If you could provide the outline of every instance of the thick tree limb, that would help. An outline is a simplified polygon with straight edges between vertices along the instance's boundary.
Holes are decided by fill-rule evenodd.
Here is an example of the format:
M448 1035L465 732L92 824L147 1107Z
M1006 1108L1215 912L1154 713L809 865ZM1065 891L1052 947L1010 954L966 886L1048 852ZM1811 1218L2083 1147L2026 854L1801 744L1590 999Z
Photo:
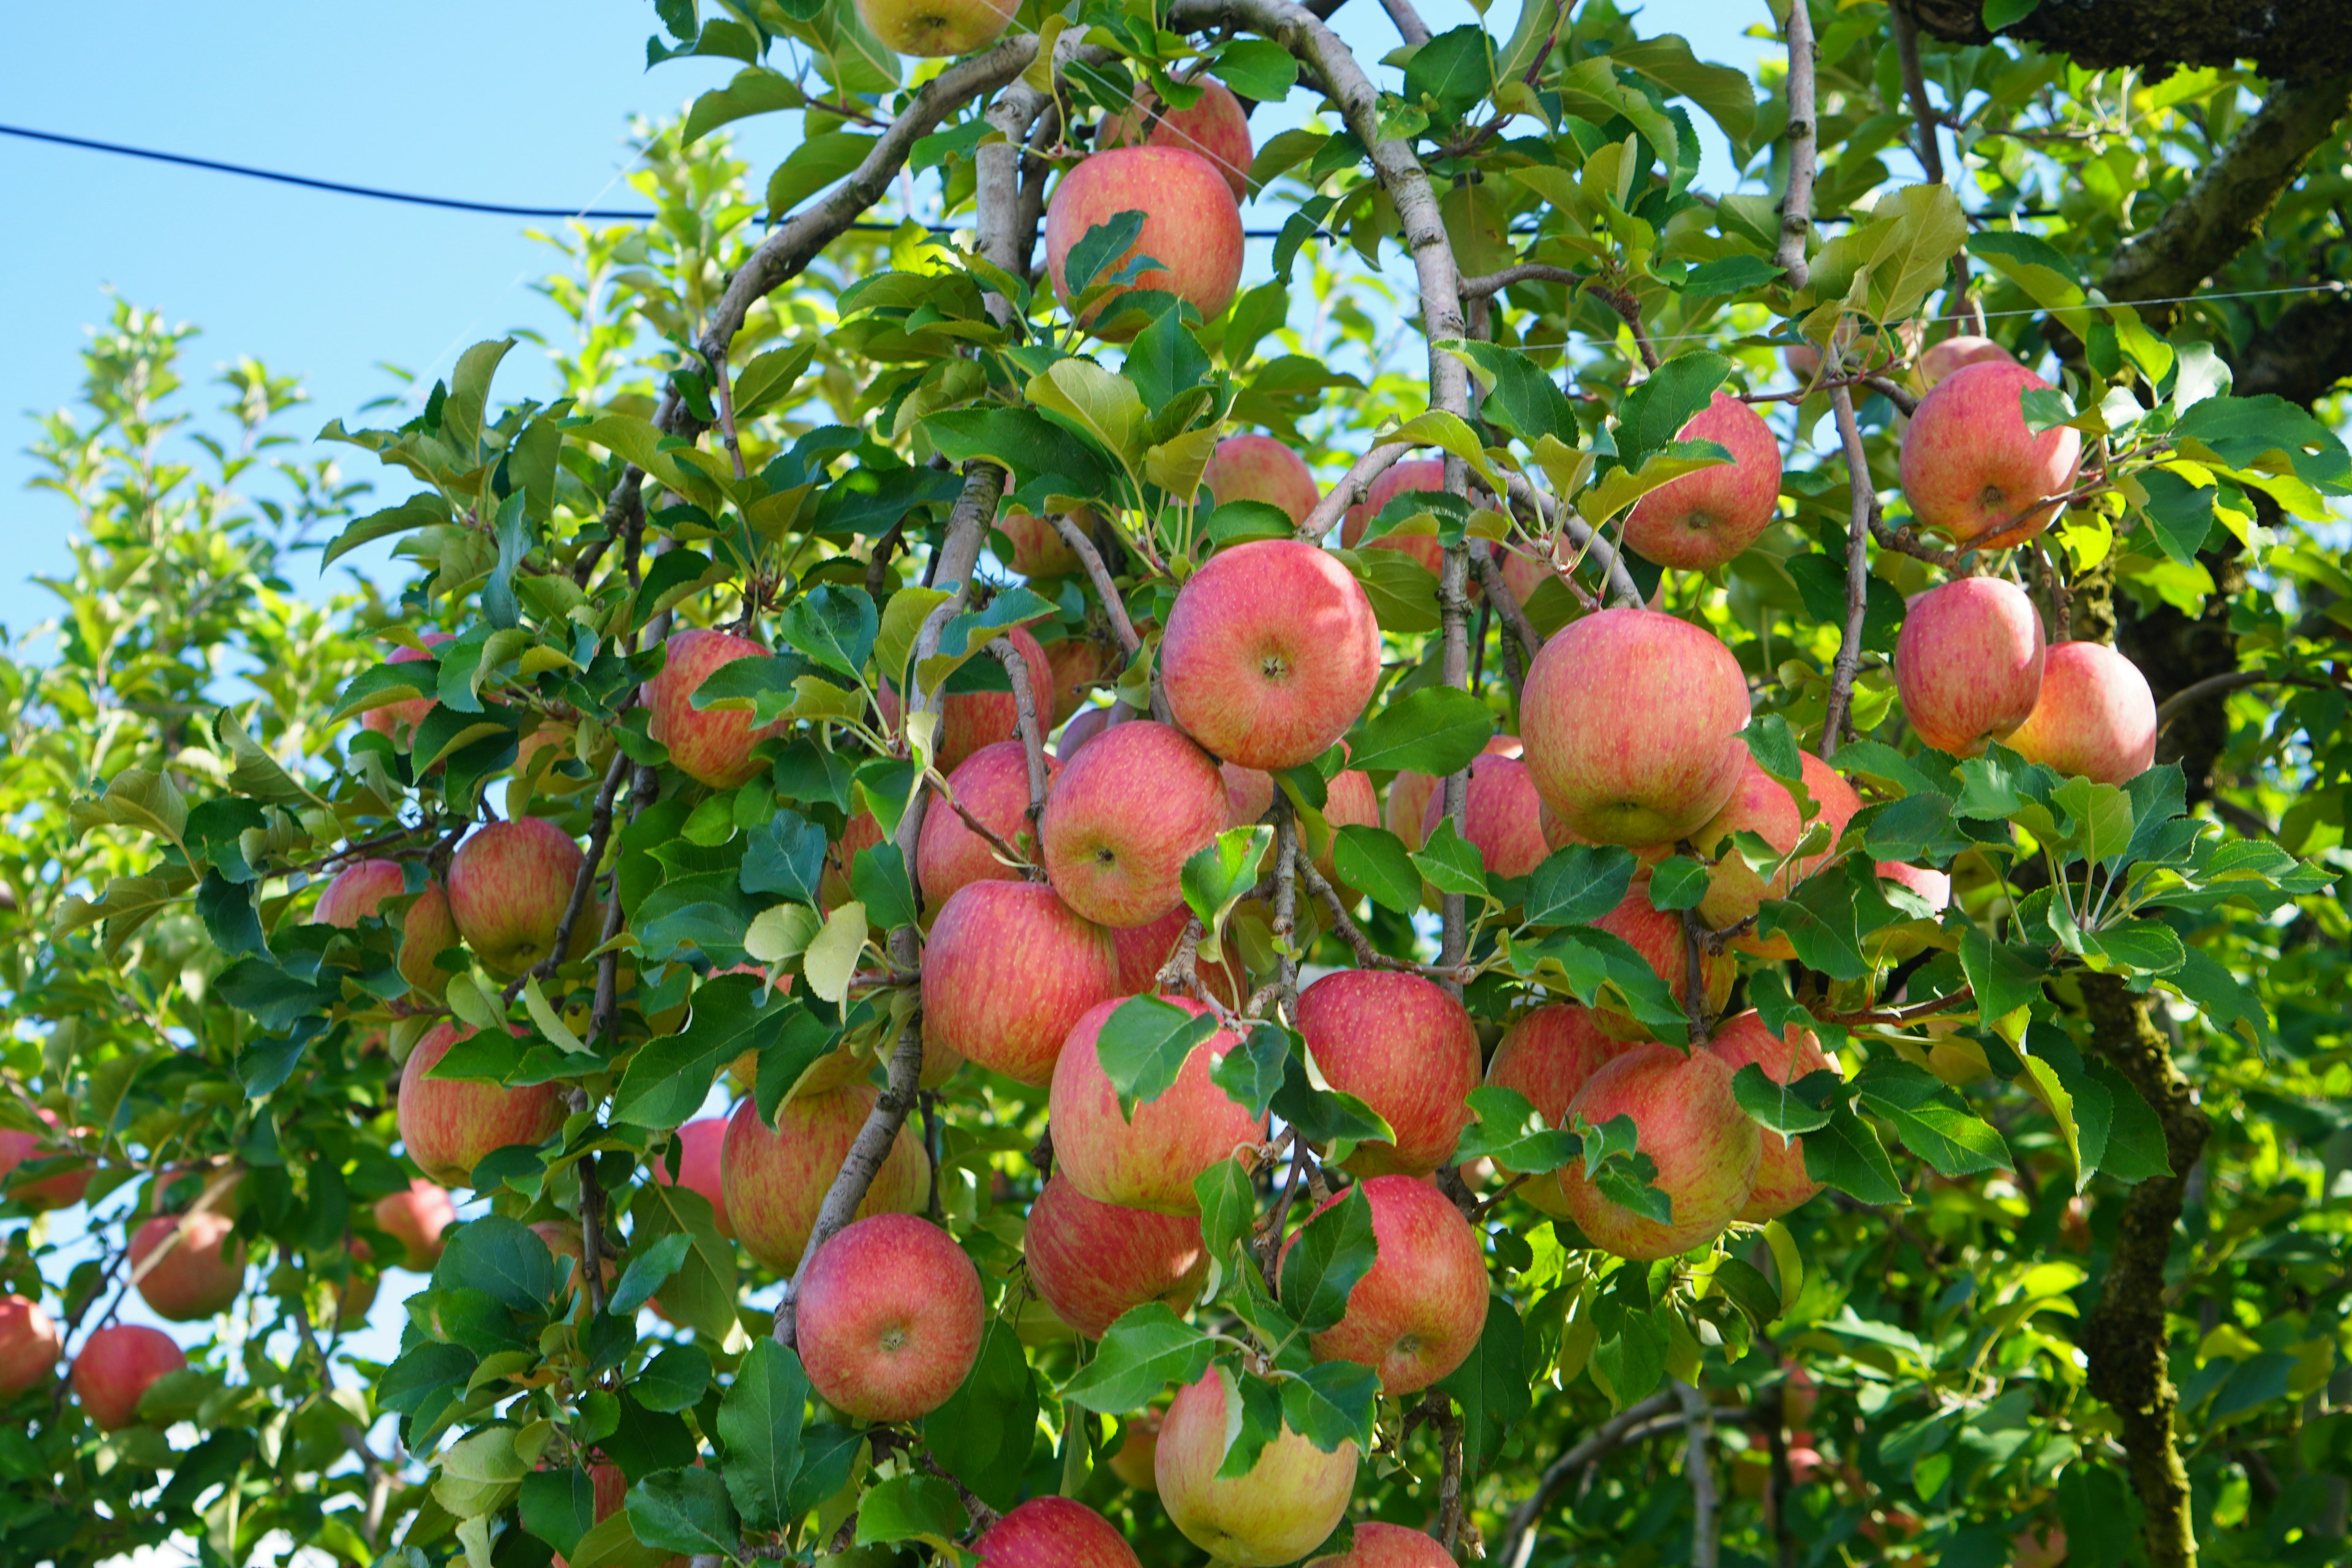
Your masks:
M2242 396L2276 395L2308 407L2352 376L2352 291L2339 282L2329 286L2333 291L2288 307L2273 326L2253 334L2231 358L2235 395Z
M1414 47L1428 43L1432 35L1410 0L1380 0L1383 9L1392 21L1405 45Z
M1717 1521L1717 1492L1711 1451L1713 1432L1711 1411L1704 1393L1692 1385L1675 1379L1670 1388L1683 1407L1685 1441L1685 1473L1693 1492L1693 1539L1690 1561L1693 1568L1717 1568L1720 1544Z
M1801 289L1809 279L1807 247L1811 226L1811 202L1817 159L1817 143L1815 43L1808 5L1802 0L1790 4L1785 33L1790 59L1785 91L1789 112L1786 134L1790 149L1790 172L1782 200L1780 239L1774 259L1785 271L1789 287Z
M1515 644L1524 655L1523 668L1530 667L1542 647L1542 639L1506 583L1499 565L1491 552L1480 552L1473 559L1486 603L1494 606L1504 623L1503 637L1507 645ZM1514 689L1519 682L1514 678Z
M2044 0L2027 16L2002 30L2006 38L2031 41L2092 68L2138 67L2167 76L2173 66L2229 68L2250 58L2265 78L2288 79L2352 69L2352 30L2346 30L2340 0ZM1984 44L1992 37L1984 27L1980 0L1912 0L1914 14L1927 35L1957 44Z

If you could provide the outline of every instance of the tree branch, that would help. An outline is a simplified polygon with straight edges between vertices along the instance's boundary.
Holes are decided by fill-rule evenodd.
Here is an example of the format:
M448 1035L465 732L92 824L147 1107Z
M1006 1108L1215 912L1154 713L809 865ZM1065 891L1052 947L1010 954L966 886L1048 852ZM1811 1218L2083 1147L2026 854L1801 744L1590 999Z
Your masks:
M1835 658L1820 753L1825 759L1834 755L1848 724L1853 684L1859 671L1868 584L1868 543L1876 506L1868 464L1849 393L1841 386L1831 393L1832 405L1849 469L1851 511L1846 569L1846 612L1839 650Z
M985 645L986 651L1004 666L1011 685L1016 711L1016 730L1024 751L1029 795L1027 814L1033 843L1037 841L1038 826L1045 805L1047 784L1042 730L1026 659L1006 637L999 636Z
M792 1281L775 1314L772 1338L789 1347L796 1344L796 1300L810 1263L824 1245L851 1222L887 1159L908 1113L918 1101L923 1056L921 1020L919 1011L904 1025L888 1063L887 1086L877 1098L822 1204Z
M1780 236L1773 260L1784 269L1790 289L1802 289L1810 277L1807 252L1817 156L1816 75L1814 37L1807 0L1791 0L1785 33L1789 59L1785 90L1788 105L1787 136L1790 151L1790 171L1781 205Z
M1643 599L1616 547L1595 532L1573 510L1564 505L1555 509L1523 475L1508 474L1506 480L1510 502L1527 507L1547 532L1556 527L1584 555L1588 555L1602 572L1609 596L1620 605L1639 605Z
M1340 522L1346 510L1367 500L1371 483L1414 448L1408 443L1391 442L1374 446L1355 461L1342 479L1322 497L1298 527L1296 537L1307 542L1320 542Z
M1522 282L1538 281L1559 283L1572 289L1586 281L1584 276L1570 269L1544 264L1522 263L1505 268L1496 272L1464 279L1461 290L1465 299L1488 298L1505 289Z
M1511 1568L1524 1568L1533 1551L1535 1523L1549 1501L1571 1477L1634 1436L1636 1430L1674 1407L1677 1402L1673 1393L1661 1393L1637 1403L1607 1420L1589 1436L1562 1454L1545 1468L1529 1496L1510 1513L1495 1559Z
M1507 644L1515 641L1524 656L1525 666L1530 666L1541 648L1542 639L1506 583L1501 569L1490 551L1473 557L1483 592L1504 623L1504 640ZM1512 678L1514 690L1520 684L1518 677Z
M1693 1491L1693 1535L1690 1568L1717 1568L1720 1542L1716 1521L1717 1496L1711 1452L1712 1425L1711 1411L1704 1393L1688 1384L1675 1379L1670 1388L1683 1407L1685 1441L1685 1472Z
M1409 47L1417 47L1427 43L1433 36L1409 0L1381 0L1381 6L1395 26L1403 43Z

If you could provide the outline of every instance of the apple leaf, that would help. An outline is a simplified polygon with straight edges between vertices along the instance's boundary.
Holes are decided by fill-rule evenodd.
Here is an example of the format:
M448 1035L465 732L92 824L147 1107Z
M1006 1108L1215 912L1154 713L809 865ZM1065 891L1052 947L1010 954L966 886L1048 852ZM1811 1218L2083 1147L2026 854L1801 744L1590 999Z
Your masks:
M1663 859L1653 870L1649 887L1649 900L1654 910L1667 912L1676 912L1696 908L1706 895L1710 879L1709 868L1692 858L1677 855Z
M1129 1310L1108 1328L1093 1358L1061 1387L1060 1395L1066 1402L1103 1414L1123 1414L1143 1406L1171 1384L1186 1384L1198 1380L1209 1363L1213 1344L1202 1331L1181 1321L1164 1302L1153 1300Z
M1496 1086L1486 1086L1472 1090L1466 1099L1477 1120L1465 1131L1453 1162L1463 1164L1486 1157L1514 1173L1538 1174L1557 1169L1579 1156L1580 1142L1572 1131L1548 1128L1532 1104L1517 1091Z
M1257 1218L1257 1196L1249 1177L1238 1160L1229 1158L1213 1166L1194 1180L1193 1189L1200 1205L1203 1247L1212 1258L1222 1260L1232 1248L1251 1235Z
M594 1522L593 1486L587 1472L575 1465L556 1468L538 1470L526 1475L520 1484L519 1514L523 1529L566 1555L577 1551L579 1542Z
M1509 1302L1500 1295L1490 1295L1479 1341L1469 1357L1437 1386L1452 1395L1463 1413L1465 1465L1475 1475L1498 1453L1512 1425L1527 1416L1532 1405L1532 1391L1525 1363L1525 1327Z
M1460 837L1453 817L1441 818L1421 850L1411 855L1412 864L1442 893L1451 893L1483 899L1487 893L1483 858L1475 846Z
M674 1342L662 1349L646 1363L629 1384L632 1394L649 1409L674 1413L697 1405L709 1386L713 1369L708 1353L698 1345ZM665 1244L684 1238L673 1237L665 1238Z
M1311 1143L1334 1145L1332 1160L1342 1158L1336 1146L1376 1141L1393 1142L1394 1134L1387 1121L1360 1100L1343 1091L1317 1087L1309 1074L1304 1050L1292 1050L1284 1068L1284 1082L1270 1102L1271 1110Z
M1834 1107L1829 1121L1804 1136L1802 1150L1808 1177L1814 1182L1839 1188L1867 1205L1899 1205L1906 1202L1904 1192L1875 1131L1842 1103Z
M1305 1332L1318 1333L1337 1324L1345 1312L1349 1294L1378 1258L1370 1204L1359 1185L1308 1219L1296 1234L1282 1260L1279 1279L1280 1300Z
M1582 925L1602 917L1623 902L1639 863L1626 847L1570 845L1549 856L1530 874L1524 909L1527 922L1536 926Z
M1071 248L1064 263L1064 282L1068 294L1073 300L1085 293L1109 265L1135 246L1148 216L1142 210L1121 210L1090 227Z
M746 1527L756 1531L779 1530L785 1521L788 1498L802 1459L802 1433L810 1385L794 1351L762 1335L753 1344L719 1404L716 1433L725 1447L724 1475L730 1495Z
M1223 1373L1226 1382L1228 1417L1228 1444L1216 1475L1220 1479L1237 1479L1247 1475L1255 1466L1265 1447L1280 1436L1283 1426L1283 1393L1272 1382L1243 1373Z
M1192 1051L1217 1030L1217 1019L1209 1013L1195 1014L1155 996L1137 995L1122 1003L1102 1024L1096 1046L1098 1060L1118 1097L1122 1117L1131 1121L1136 1105L1154 1100L1172 1086Z
M1350 751L1350 765L1359 771L1408 770L1441 776L1459 771L1478 755L1495 731L1495 720L1484 702L1464 689L1442 686L1422 688L1391 701L1365 724Z
M724 1342L737 1322L736 1255L732 1243L719 1234L709 1200L682 1184L652 1182L636 1189L630 1213L639 1247L656 1245L671 1233L682 1233L690 1242L677 1272L662 1283L662 1309L667 1316L717 1344Z
M1749 1062L1734 1073L1733 1091L1742 1109L1760 1125L1785 1137L1795 1137L1824 1126L1830 1121L1832 1098L1843 1082L1833 1071L1814 1071L1787 1086L1772 1080L1760 1065Z
M650 1474L628 1489L625 1509L633 1532L645 1545L687 1554L709 1554L732 1557L740 1540L735 1512L721 1477L705 1467L686 1467Z
M1423 880L1401 838L1382 828L1351 823L1336 829L1333 854L1335 868L1342 884L1364 891L1375 903L1398 913L1409 915L1420 909Z
M674 1232L649 1246L639 1247L624 1271L608 1300L607 1310L615 1318L633 1317L670 1277L680 1269L690 1246L690 1237L683 1232Z
M1180 872L1180 885L1186 906L1202 924L1204 934L1200 950L1202 957L1213 963L1221 955L1221 931L1232 909L1256 884L1263 858L1273 838L1273 827L1263 824L1227 829L1185 861Z
M1671 1196L1653 1184L1658 1173L1654 1159L1637 1149L1638 1128L1632 1115L1622 1114L1597 1125L1587 1124L1580 1115L1570 1118L1573 1130L1580 1136L1583 1174L1604 1197L1629 1211L1660 1224L1672 1224Z
M1248 1108L1254 1118L1263 1120L1275 1095L1280 1090L1292 1052L1292 1034L1271 1020L1257 1022L1238 1047L1229 1050L1211 1068L1211 1079L1235 1102Z
M860 1546L914 1541L929 1546L951 1561L957 1558L956 1541L970 1529L970 1518L950 1480L918 1473L903 1473L877 1485L859 1499L856 1543Z
M654 1039L637 1049L614 1092L612 1121L639 1127L672 1128L691 1119L708 1095L720 1067L745 1052L760 1050L782 1033L788 1016L803 1009L772 993L761 1003L762 980L757 975L724 975L708 982L695 992L688 1025L678 1035Z
M1379 1373L1373 1368L1350 1361L1336 1360L1317 1363L1281 1384L1283 1423L1325 1453L1336 1452L1343 1445L1353 1441L1360 1454L1370 1452L1373 1419L1380 1388Z
M991 1320L979 1354L963 1384L948 1401L922 1420L924 1444L940 1465L991 1506L1007 1510L1019 1500L1035 1438L1039 1404L1034 1380L1014 1331L1004 1319Z
M1895 1057L1874 1058L1851 1084L1862 1104L1890 1121L1906 1147L1942 1175L1954 1177L2011 1166L2012 1159L1999 1131L1969 1112L1957 1093L1927 1070Z

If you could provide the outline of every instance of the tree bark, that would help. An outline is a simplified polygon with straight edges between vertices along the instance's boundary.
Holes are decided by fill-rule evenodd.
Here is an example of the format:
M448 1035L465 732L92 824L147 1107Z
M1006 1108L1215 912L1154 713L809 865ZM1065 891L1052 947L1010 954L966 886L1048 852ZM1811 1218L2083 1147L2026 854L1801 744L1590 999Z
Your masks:
M2229 68L2240 59L2252 58L2263 76L2284 79L2352 68L2352 30L2345 26L2341 0L2042 0L2030 15L2001 30L2003 37L2032 42L2092 68L2132 66L2168 76L2179 66ZM1993 37L1984 26L1981 0L1912 0L1912 9L1924 33L1952 43L1984 44Z

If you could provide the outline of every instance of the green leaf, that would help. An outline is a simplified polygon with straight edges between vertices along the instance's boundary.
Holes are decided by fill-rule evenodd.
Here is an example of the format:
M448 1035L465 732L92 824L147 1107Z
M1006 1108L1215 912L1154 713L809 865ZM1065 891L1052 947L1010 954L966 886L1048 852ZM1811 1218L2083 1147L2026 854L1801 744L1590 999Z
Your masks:
M1270 1103L1272 1111L1311 1143L1334 1145L1332 1160L1345 1158L1336 1146L1373 1141L1394 1142L1394 1132L1386 1121L1353 1094L1315 1088L1307 1069L1307 1051L1294 1048L1284 1068L1284 1083Z
M1536 926L1583 925L1598 920L1623 903L1639 864L1632 851L1622 847L1572 845L1550 854L1531 873L1524 908L1527 922Z
M939 1464L989 1505L1003 1510L1019 1501L1036 1436L1039 1404L1035 1384L1016 1333L1006 1320L992 1319L974 1365L958 1392L922 1421L924 1443Z
M1968 1111L1958 1095L1928 1071L1891 1056L1874 1058L1850 1086L1865 1107L1885 1117L1894 1125L1905 1146L1944 1176L1952 1177L2011 1166L2013 1159L1998 1131Z
M703 92L694 100L679 135L680 147L688 146L717 128L743 118L802 108L807 100L795 83L782 73L753 64L735 74L727 87Z
M1984 24L1988 31L1997 33L2024 19L2038 9L2041 0L1984 0L1983 10Z
M1580 1155L1580 1142L1572 1132L1547 1127L1530 1101L1515 1090L1489 1085L1470 1091L1466 1100L1477 1120L1465 1129L1452 1163L1462 1165L1485 1157L1514 1173L1534 1175L1554 1171Z
M1734 1075L1733 1093L1743 1110L1760 1125L1787 1137L1796 1137L1826 1125L1832 1116L1832 1101L1843 1081L1834 1072L1816 1070L1786 1086L1774 1081L1758 1063L1743 1065Z
M576 1552L580 1540L593 1524L593 1486L586 1471L576 1465L531 1472L521 1478L518 1516L524 1530L568 1556Z
M1116 260L1126 255L1137 244L1148 215L1140 210L1127 208L1090 226L1069 251L1064 264L1065 284L1073 300L1085 293Z
M678 1412L698 1404L709 1384L712 1371L709 1356L700 1348L691 1344L671 1344L661 1350L649 1360L629 1384L632 1394L650 1410ZM635 1311L635 1307L611 1310L616 1318ZM684 1239L676 1236L665 1238L664 1245Z
M1407 105L1432 100L1438 113L1449 120L1461 120L1494 89L1493 41L1480 26L1473 22L1434 36L1414 51L1404 70L1403 96Z
M1378 1370L1351 1361L1337 1360L1315 1364L1280 1384L1284 1426L1304 1436L1318 1450L1331 1454L1351 1441L1360 1454L1370 1452L1373 1423L1380 1389Z
M1378 1258L1370 1204L1359 1185L1307 1220L1297 1231L1282 1260L1279 1283L1280 1300L1306 1332L1318 1333L1337 1324L1345 1312L1349 1295Z
M811 196L856 171L879 142L877 136L839 130L821 132L803 139L771 174L765 193L769 220L774 223ZM706 94L697 102L696 110L717 94ZM738 418L745 417L739 405Z
M1241 1044L1218 1059L1211 1068L1211 1080L1234 1101L1249 1109L1254 1119L1263 1120L1275 1095L1280 1090L1291 1058L1293 1037L1290 1031L1270 1019L1256 1022Z
M1153 1101L1172 1086L1192 1051L1218 1030L1213 1014L1194 1014L1156 996L1138 995L1122 1002L1102 1024L1096 1045L1098 1059L1119 1099L1122 1116L1131 1119L1135 1104Z
M511 1310L545 1312L558 1285L557 1265L545 1241L520 1222L504 1215L489 1215L453 1226L444 1233L444 1248L432 1274L435 1290L478 1289Z
M1763 288L1785 275L1785 269L1748 253L1737 253L1701 263L1692 268L1680 283L1680 291L1685 300L1697 300L1743 294Z
M1744 163L1756 124L1755 87L1745 70L1696 60L1685 38L1667 34L1612 46L1608 57L1612 64L1642 73L1670 93L1686 98L1714 119L1734 148L1736 160Z
M807 1377L794 1352L763 1335L753 1343L719 1405L716 1424L718 1436L725 1447L724 1480L745 1527L755 1531L776 1531L799 1515L787 1512L789 1494L802 1460L802 1433L809 1391Z
M733 1556L740 1541L735 1513L722 1478L706 1468L688 1467L650 1474L630 1488L625 1501L632 1531L643 1544L680 1553Z
M266 960L269 951L252 901L250 888L226 880L218 870L208 868L195 894L195 906L209 938L223 952L231 956L248 955Z
M1608 1201L1637 1215L1663 1226L1674 1223L1671 1195L1654 1184L1658 1171L1652 1156L1637 1152L1608 1159L1597 1165L1587 1163L1586 1173L1595 1189Z
M1649 888L1649 900L1654 910L1675 912L1696 908L1706 896L1710 879L1709 868L1690 858L1675 855L1660 861L1653 869Z
M1496 732L1493 716L1478 698L1455 687L1426 686L1391 701L1363 727L1350 752L1350 766L1360 771L1409 770L1443 777L1468 766Z
M1297 79L1297 61L1283 45L1267 39L1246 38L1226 44L1218 53L1212 68L1214 76L1237 94L1258 102L1277 102L1286 98Z
M1205 1249L1212 1258L1222 1260L1234 1246L1253 1233L1257 1218L1257 1196L1248 1173L1235 1158L1219 1162L1194 1180L1193 1188L1201 1207L1201 1220Z
M761 1002L762 979L755 975L730 974L709 980L695 991L689 1022L680 1034L646 1042L631 1059L614 1092L611 1118L615 1122L647 1128L676 1128L693 1117L707 1097L720 1067L745 1052L760 1050L779 1036L794 1004L775 994Z
M1172 1383L1181 1386L1197 1381L1206 1369L1213 1346L1202 1331L1180 1321L1165 1303L1154 1300L1131 1309L1110 1326L1090 1361L1061 1386L1063 1401L1102 1414L1119 1415L1139 1409Z
M1808 1178L1817 1183L1836 1187L1869 1205L1900 1205L1906 1201L1899 1183L1876 1133L1842 1103L1833 1107L1830 1120L1820 1129L1808 1131L1803 1140L1803 1154Z
M2087 299L2071 259L2046 240L2031 234L2003 229L1971 234L1966 246L1969 253L2017 285L2038 306L2051 313L2079 336L2089 336L2093 318L2084 305ZM2038 0L1988 0L2015 13L2010 21L2029 13Z
M1625 395L1619 405L1616 438L1622 467L1638 470L1644 457L1661 451L1678 438L1682 426L1710 405L1714 393L1728 377L1733 367L1728 357L1708 351L1693 351L1667 360L1643 384Z
M1262 824L1225 829L1211 843L1187 858L1180 872L1180 884L1186 907L1202 921L1206 934L1202 945L1202 955L1213 963L1221 954L1220 932L1232 909L1255 885L1265 854L1273 840L1274 829Z
M1374 903L1401 914L1410 915L1421 907L1422 879L1402 840L1383 828L1351 823L1336 828L1333 852L1334 867L1340 883L1367 894Z
M683 1234L691 1244L677 1272L664 1281L660 1291L663 1312L714 1343L723 1343L737 1321L736 1252L732 1243L719 1234L709 1201L684 1185L657 1182L638 1187L630 1205L635 1244L647 1249L673 1234Z
M1509 1301L1500 1295L1491 1295L1478 1343L1465 1361L1436 1386L1452 1396L1463 1414L1465 1469L1474 1476L1481 1472L1498 1456L1510 1431L1532 1408L1531 1379L1526 1363L1524 1325Z
M779 634L788 646L818 664L855 680L859 679L878 637L879 620L873 601L862 587L823 583L785 607L779 620Z
M1443 817L1429 835L1422 849L1410 853L1411 863L1442 893L1457 893L1469 897L1483 897L1487 891L1483 859L1476 847L1459 836L1453 817Z
M851 862L850 883L856 899L865 906L868 921L886 930L915 925L919 917L918 900L900 850L895 842L885 840L857 852Z
M1109 493L1114 483L1115 466L1091 446L1034 409L999 406L952 410L926 416L921 426L940 452L954 462L984 459L1009 468L1018 484L1049 475L1060 477L1075 493L1089 497Z
M638 1250L624 1271L608 1300L607 1310L618 1319L634 1316L681 1267L690 1246L690 1238L683 1233L675 1233Z
M2023 946L1994 943L1981 927L1971 924L1961 934L1958 958L1977 1001L1979 1018L1986 1027L2039 999L2049 963L2041 953Z
M1480 416L1531 447L1540 436L1550 435L1573 445L1577 435L1576 421L1566 397L1549 374L1523 351L1478 341L1452 341L1440 345L1471 365L1487 393L1480 406Z

